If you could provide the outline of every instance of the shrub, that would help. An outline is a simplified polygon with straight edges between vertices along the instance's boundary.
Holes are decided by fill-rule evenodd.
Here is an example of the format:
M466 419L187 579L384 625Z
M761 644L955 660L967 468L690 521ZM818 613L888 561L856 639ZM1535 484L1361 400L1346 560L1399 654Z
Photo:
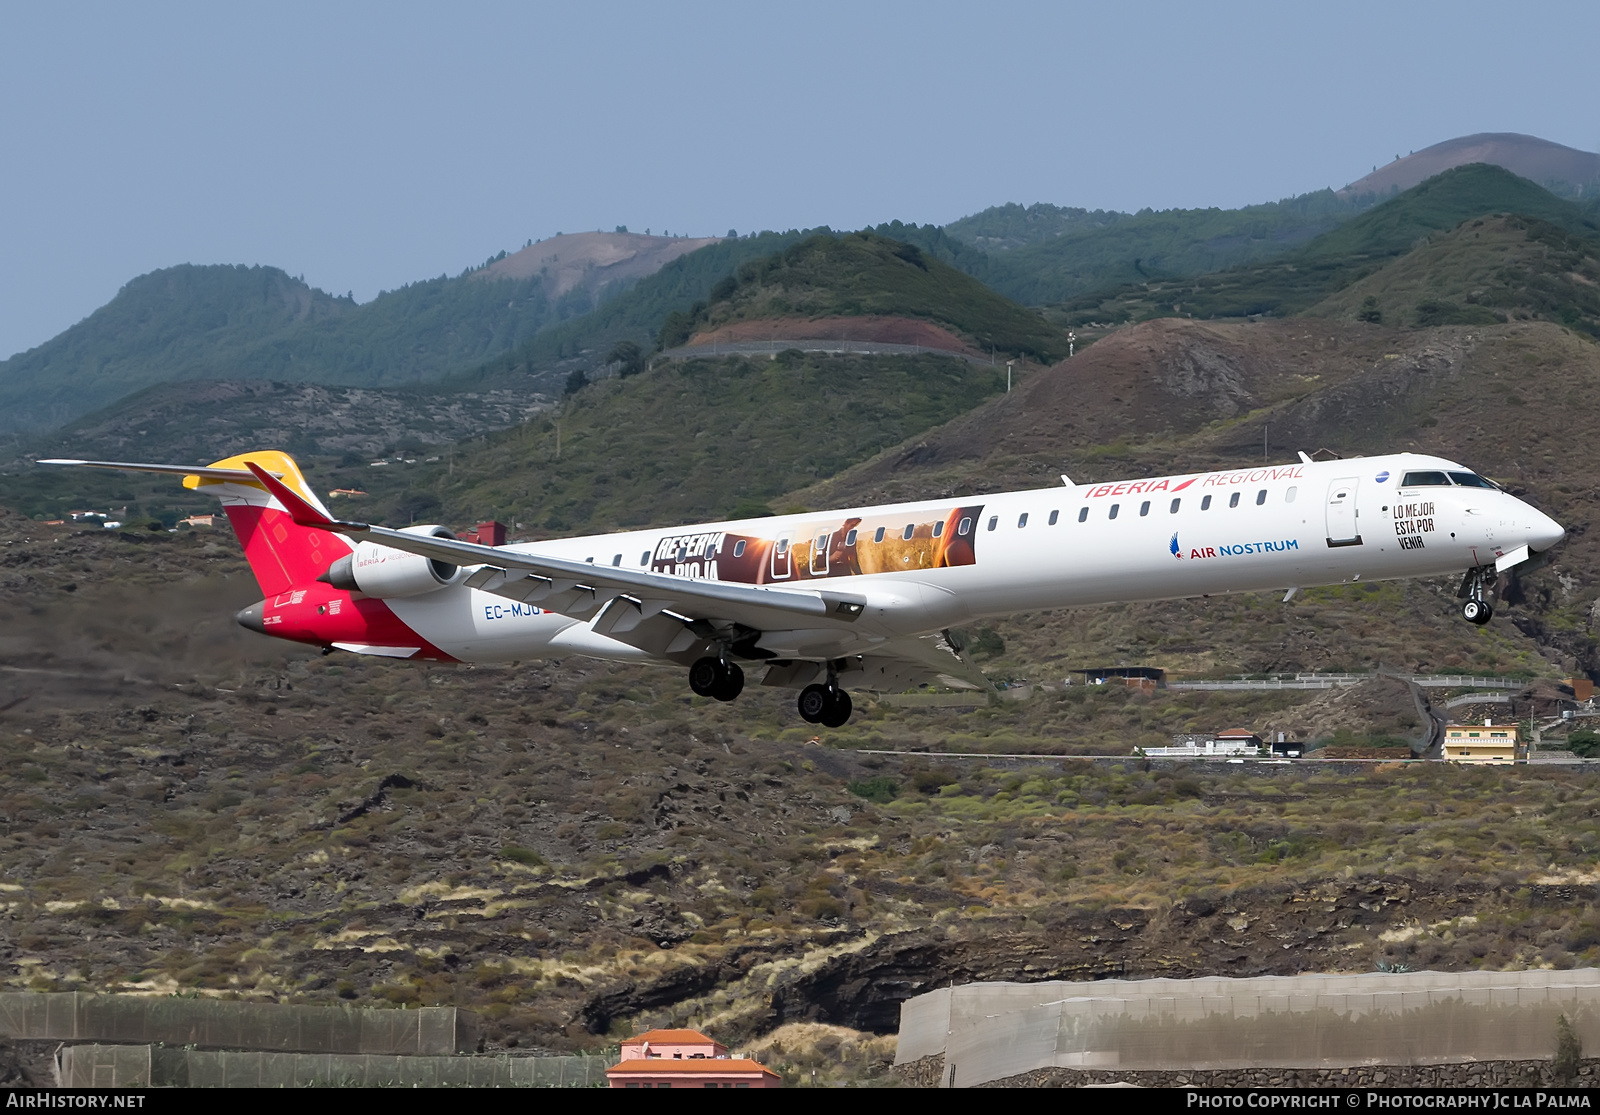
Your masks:
M1568 749L1575 754L1585 758L1595 757L1600 751L1600 734L1591 729L1578 729L1571 732L1567 739Z
M1551 1070L1558 1084L1570 1084L1577 1078L1582 1058L1582 1048L1581 1041L1566 1016L1563 1014L1558 1016L1556 1030L1556 1048Z
M892 801L899 794L899 784L893 779L887 776L876 776L865 780L848 783L847 789L850 793L875 803L886 803Z
M914 788L919 792L925 794L933 794L948 785L956 783L958 779L954 771L946 766L918 771L912 775L911 781Z

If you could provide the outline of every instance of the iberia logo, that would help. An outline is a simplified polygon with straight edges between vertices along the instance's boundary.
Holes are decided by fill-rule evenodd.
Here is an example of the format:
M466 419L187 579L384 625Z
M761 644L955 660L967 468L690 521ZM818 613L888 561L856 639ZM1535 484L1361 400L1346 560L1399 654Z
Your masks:
M1172 536L1169 546L1170 551L1176 559L1181 560L1185 558L1178 540L1178 534L1175 532Z

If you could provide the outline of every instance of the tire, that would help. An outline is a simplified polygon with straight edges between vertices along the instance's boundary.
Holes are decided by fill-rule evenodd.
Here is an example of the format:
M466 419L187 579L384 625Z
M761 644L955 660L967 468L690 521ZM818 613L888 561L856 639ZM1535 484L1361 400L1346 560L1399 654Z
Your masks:
M834 688L831 692L832 699L828 707L820 722L827 728L838 728L847 723L853 713L853 703L848 693L841 689Z
M1492 616L1492 607L1485 602L1476 600L1469 600L1462 606L1462 616L1470 623L1481 626L1488 623Z
M800 693L797 704L799 713L802 719L809 723L819 723L827 713L832 703L829 698L828 690L823 685L813 684L804 688Z
M721 702L730 702L736 699L741 693L745 683L744 671L736 664L723 662L724 675L717 687L710 695Z
M708 656L697 660L689 669L689 683L692 691L700 696L714 697L725 680L724 664L717 659Z

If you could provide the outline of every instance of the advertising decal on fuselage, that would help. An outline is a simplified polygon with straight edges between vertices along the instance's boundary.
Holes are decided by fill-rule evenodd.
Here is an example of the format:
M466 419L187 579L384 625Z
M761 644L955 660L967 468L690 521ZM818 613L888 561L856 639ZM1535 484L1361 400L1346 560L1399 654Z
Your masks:
M1403 504L1395 504L1392 509L1394 530L1402 550L1426 549L1424 535L1435 531L1435 506L1432 501Z
M720 531L661 536L648 556L650 572L688 578L747 584L767 584L976 564L975 539L982 528L982 504L910 513L903 517L884 515L803 522L765 537Z

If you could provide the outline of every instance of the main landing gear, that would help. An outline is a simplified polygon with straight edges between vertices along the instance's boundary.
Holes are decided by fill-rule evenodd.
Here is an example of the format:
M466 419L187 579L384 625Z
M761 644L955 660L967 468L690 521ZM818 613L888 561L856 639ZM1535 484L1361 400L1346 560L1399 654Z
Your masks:
M837 685L833 671L830 667L828 684L811 684L803 689L798 700L798 713L807 722L833 728L842 727L852 715L853 703L848 693ZM738 665L723 658L707 656L699 659L689 668L689 686L696 694L729 703L739 696L744 686L744 673Z
M1493 609L1486 599L1486 567L1478 567L1470 570L1465 574L1457 596L1465 600L1462 606L1462 616L1470 623L1481 626L1489 622L1493 614Z
M742 691L744 684L744 673L738 665L719 658L703 657L691 666L689 674L690 687L696 694L727 702L734 700Z
M847 692L833 684L812 684L803 689L798 699L798 710L801 718L810 723L820 723L829 728L841 727L847 722L853 712L853 704Z

